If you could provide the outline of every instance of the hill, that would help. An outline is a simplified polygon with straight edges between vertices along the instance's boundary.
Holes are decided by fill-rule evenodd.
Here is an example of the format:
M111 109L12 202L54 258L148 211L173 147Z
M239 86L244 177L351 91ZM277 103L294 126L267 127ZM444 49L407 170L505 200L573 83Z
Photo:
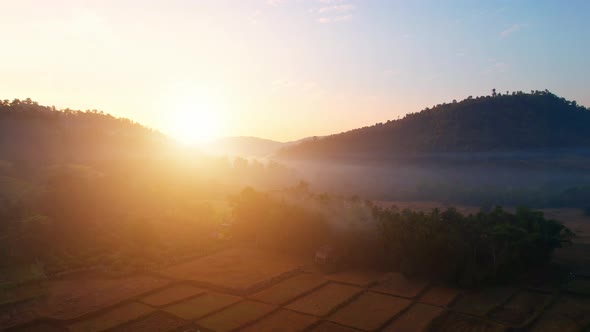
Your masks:
M590 113L588 109L545 90L528 93L516 92L509 94L496 94L474 98L470 97L459 102L443 103L416 113L410 113L400 120L388 121L315 140L311 140L282 150L279 156L292 159L322 159L343 158L388 159L397 157L446 153L496 152L533 149L584 148L590 147Z
M273 154L283 147L285 143L261 138L255 137L247 137L242 136L238 137L227 137L221 138L212 142L205 147L206 151L212 154L219 155L244 156L264 157Z
M213 155L251 157L269 157L274 155L280 151L280 150L312 139L313 138L309 137L293 141L282 142L256 137L238 136L236 137L227 137L221 138L210 143L204 147L204 151Z
M128 119L120 118L94 110L81 111L66 109L57 111L54 107L42 106L29 99L23 101L16 99L12 101L5 100L0 102L0 160L15 162L21 162L46 164L65 163L94 163L117 159L122 160L141 158L153 155L155 149L169 143L169 139L162 134L143 126Z

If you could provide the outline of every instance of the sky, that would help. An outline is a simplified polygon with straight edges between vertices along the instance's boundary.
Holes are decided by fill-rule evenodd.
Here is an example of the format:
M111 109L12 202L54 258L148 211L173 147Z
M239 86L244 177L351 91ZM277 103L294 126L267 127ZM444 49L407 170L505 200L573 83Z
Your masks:
M526 0L501 1L417 0L407 1L385 0L115 0L88 1L82 0L0 0L2 15L0 22L0 99L29 98L45 105L75 109L96 109L133 120L187 142L192 142L226 136L254 136L283 141L330 134L387 121L441 103L490 93L492 88L502 91L545 89L590 107L590 19L590 1Z

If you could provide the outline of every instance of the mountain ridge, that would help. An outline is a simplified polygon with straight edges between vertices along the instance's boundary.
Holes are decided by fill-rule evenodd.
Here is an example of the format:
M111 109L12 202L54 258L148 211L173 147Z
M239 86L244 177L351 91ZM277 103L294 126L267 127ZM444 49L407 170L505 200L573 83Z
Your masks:
M403 157L445 153L465 153L557 148L585 148L590 146L590 110L545 90L528 93L516 92L509 94L494 94L490 96L470 97L458 102L438 104L432 108L427 108L419 112L407 114L404 118L355 129L282 149L278 156L287 159L325 159L354 158L385 159L395 156Z

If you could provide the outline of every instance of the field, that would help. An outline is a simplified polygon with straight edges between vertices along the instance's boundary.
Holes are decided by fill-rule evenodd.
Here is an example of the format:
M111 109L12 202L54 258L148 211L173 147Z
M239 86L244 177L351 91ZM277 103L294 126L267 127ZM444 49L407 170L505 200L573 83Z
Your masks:
M326 277L330 280L362 287L368 287L382 280L386 277L382 272L367 270L368 271L358 270L353 270L349 271L345 271L331 274Z
M391 273L385 281L376 285L371 288L374 291L387 294L409 298L415 297L421 292L428 286L429 282L427 281L416 279L410 279L399 273Z
M244 325L255 321L271 312L275 307L263 303L251 301L243 301L198 321L199 326L216 331L223 332L234 330Z
M364 330L374 330L384 325L387 321L395 316L410 305L411 302L408 300L390 296L378 294L371 292L366 292L336 312L328 318L331 321L344 325Z
M359 330L342 326L334 323L328 322L323 322L311 330L313 332L358 332Z
M187 298L202 294L205 292L204 290L193 286L180 284L182 285L175 285L165 289L160 290L144 297L140 301L152 306L162 306L166 305L183 300Z
M71 319L112 306L125 300L156 289L165 286L170 281L149 276L134 276L117 279L103 278L98 278L95 276L74 276L70 278L51 281L47 282L47 291L42 300L38 303L37 310L41 316L56 319Z
M87 320L72 324L67 327L74 332L97 332L106 330L117 326L123 323L148 315L154 311L152 307L139 303L134 302L126 304L120 306Z
M446 307L450 305L457 297L459 294L459 290L451 288L442 286L433 286L424 293L419 300L420 302L433 305L442 307Z
M416 303L400 317L383 329L384 332L409 331L421 332L427 330L433 320L438 317L443 313L443 309L437 307L424 304Z
M299 312L316 316L324 316L329 314L339 306L363 290L360 288L346 285L334 284L329 284L287 305L287 308Z
M303 261L288 256L280 255L249 249L232 249L188 262L165 269L162 273L171 278L195 282L200 284L225 290L239 294L244 294L255 290L266 283L284 277L300 268Z
M218 286L194 285L182 279L166 280L156 277L140 275L116 278L101 277L95 273L80 273L46 281L40 291L41 296L9 306L10 311L0 310L0 328L19 325L14 331L63 331L66 327L74 331L97 331L106 329L116 331L232 331L236 329L251 331L301 331L371 331L383 328L387 331L434 331L502 331L508 327L536 331L580 331L590 326L590 303L587 280L575 279L548 292L533 291L528 283L517 283L512 287L485 288L479 291L460 290L391 273L360 272L354 269L333 274L309 273L310 268L290 272L282 279L273 278L274 273L267 273L267 280L259 273L261 291L251 294L237 295L233 292L220 290ZM247 260L238 264L243 272L266 265L273 266L276 256L251 252L243 256L237 256L230 250L206 257L213 265L220 264L230 257L256 257L251 266ZM539 270L535 275L552 276ZM202 258L193 261L202 264Z
M250 296L253 299L263 302L276 305L285 303L322 285L326 283L326 280L320 276L309 274L302 274L282 281L277 284Z
M206 294L164 307L162 310L181 318L188 320L197 319L202 317L208 314L226 307L240 301L240 298L231 295L212 293L206 293Z
M469 332L473 331L482 332L502 332L506 331L506 328L494 323L486 321L485 319L465 315L453 312L448 312L450 313L444 314L433 321L430 326L430 331L445 332L463 332L461 331Z
M164 312L157 311L145 317L117 327L108 332L168 332L175 331L182 327L187 325L187 322L169 314Z
M517 294L512 298L508 302L492 312L490 315L491 318L506 325L518 327L524 325L528 322L536 317L542 308L549 304L550 296L546 294L529 292L525 291Z
M556 331L562 332L577 331L584 331L584 329L590 328L590 302L587 298L583 298L572 296L565 296L558 299L556 303L552 305L544 315L536 322L531 331L537 332Z
M46 291L46 286L44 282L34 282L16 286L10 287L0 288L0 306L5 305L12 304L20 302L32 300L41 297Z
M516 290L512 288L488 288L481 291L468 292L461 296L455 304L454 303L453 309L460 312L472 315L483 316L487 314L493 309L508 300L512 295L516 293Z
M285 332L295 332L302 331L314 324L318 320L315 317L298 313L292 311L281 309L256 323L243 330L245 332L274 332L278 331Z

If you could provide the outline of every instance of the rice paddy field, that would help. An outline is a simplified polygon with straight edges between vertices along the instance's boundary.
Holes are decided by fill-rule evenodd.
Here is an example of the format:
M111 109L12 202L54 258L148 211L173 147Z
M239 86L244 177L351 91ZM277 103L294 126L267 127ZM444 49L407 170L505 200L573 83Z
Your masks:
M259 250L233 248L168 266L156 271L117 277L90 271L26 282L3 290L0 294L0 331L167 331L171 332L224 331L434 331L587 331L590 326L590 279L577 274L565 281L554 276L551 271L533 271L514 284L475 291L413 278L396 273L353 269L326 273L310 267L312 262L274 254ZM574 248L587 240L586 217L571 211L550 211L580 235L574 242ZM567 250L556 255L557 262L579 262L588 253L581 249L573 257Z

